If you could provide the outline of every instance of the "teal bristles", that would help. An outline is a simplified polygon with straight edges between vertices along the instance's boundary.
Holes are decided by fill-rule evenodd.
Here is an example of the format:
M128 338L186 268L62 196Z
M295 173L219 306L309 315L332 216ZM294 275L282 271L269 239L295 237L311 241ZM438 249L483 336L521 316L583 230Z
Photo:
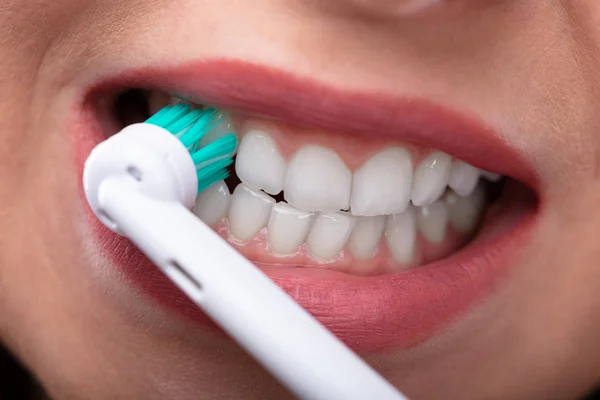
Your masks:
M201 147L201 141L203 137L220 123L221 114L216 109L197 109L185 104L180 104L164 107L146 121L146 123L157 125L167 130L177 137L187 148L196 166L198 173L198 192L201 192L216 182L229 177L228 167L233 163L233 157L237 144L237 138L234 133L229 133Z

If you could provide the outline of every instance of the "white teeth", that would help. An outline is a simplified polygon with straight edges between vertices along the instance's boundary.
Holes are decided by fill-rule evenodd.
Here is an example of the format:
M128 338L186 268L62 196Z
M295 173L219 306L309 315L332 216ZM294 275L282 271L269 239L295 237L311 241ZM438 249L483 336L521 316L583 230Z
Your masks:
M346 244L352 232L355 222L355 218L350 214L343 212L335 213L321 213L316 218L306 241L309 253L318 261L329 261L340 253Z
M353 173L335 152L322 146L312 145L301 147L288 162L283 158L271 136L262 130L251 130L242 137L237 155L236 172L242 182L231 195L224 181L216 182L197 197L194 213L207 224L213 226L228 216L229 233L234 241L249 242L265 227L266 239L272 255L282 256L308 253L315 260L322 263L330 262L342 256L346 247L356 260L369 260L376 256L383 237L392 259L402 266L413 266L420 260L420 241L441 244L447 239L449 225L458 233L472 233L476 227L485 207L485 195L483 185L477 185L480 177L495 181L501 178L499 175L480 170L460 160L454 160L447 154L437 151L430 153L414 170L410 153L402 147L387 148L374 155L361 167ZM207 144L233 131L232 121L224 115L222 121L203 140ZM282 191L287 202L276 203L274 199L263 191L277 195Z
M386 225L385 235L388 248L394 260L402 264L409 264L414 260L416 249L417 227L415 211L413 206L409 206L403 213L390 215L387 220Z
M480 170L480 174L486 179L492 182L496 182L500 180L501 176L500 174L495 173L483 170Z
M445 240L447 231L449 215L448 214L448 207L442 199L428 206L418 208L417 219L419 229L424 238L433 243L441 243Z
M399 146L381 151L367 161L361 168L354 172L352 185L351 206L352 214L358 216L373 216L399 213L405 210L409 202L413 171L410 153Z
M279 152L276 144L269 134L259 130L253 130L244 135L239 146L236 163L236 172L241 181L251 188L258 189L262 189L266 192L272 194L277 194L281 192L286 171L286 161Z
M472 194L466 197L459 196L454 193L448 193L445 198L446 203L448 207L450 222L454 229L461 233L469 233L473 231L479 221L485 207L485 193L482 185L478 185Z
M299 210L285 203L278 203L272 208L267 227L269 245L273 250L275 254L282 255L287 255L295 253L300 245L304 243L309 233L314 217L314 213Z
M194 212L196 216L210 226L214 225L227 215L229 209L231 197L227 186L224 181L218 181L200 193L197 198L195 203Z
M209 131L202 137L199 143L199 147L204 147L209 144L217 140L226 135L231 133L235 133L233 123L231 119L225 114L220 114L220 121Z
M412 201L415 206L425 206L433 203L441 197L447 186L452 164L452 158L448 155L442 152L433 152L426 157L419 165L416 170L412 190Z
M373 258L376 253L385 228L386 216L375 216L373 217L357 217L355 225L351 236L348 245L349 250L356 259L365 260Z
M290 204L298 208L309 211L333 212L348 209L352 180L352 173L336 153L324 147L311 145L303 147L297 151L289 163L287 172L284 182L284 192L285 200Z
M462 161L456 159L452 162L452 166L448 182L448 184L455 192L461 196L469 196L474 190L479 178L480 174L478 169Z
M253 190L243 184L239 184L234 191L231 197L231 203L228 216L230 233L235 238L244 242L250 240L257 234L259 230L266 226L275 200L263 192Z

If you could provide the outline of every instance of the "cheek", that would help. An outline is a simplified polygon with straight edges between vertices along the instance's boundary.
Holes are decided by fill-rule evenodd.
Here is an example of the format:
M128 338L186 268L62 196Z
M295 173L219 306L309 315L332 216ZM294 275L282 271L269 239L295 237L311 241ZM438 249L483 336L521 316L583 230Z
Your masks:
M72 143L68 138L66 104L61 93L48 93L38 95L38 100L31 103L38 104L32 116L23 115L23 119L27 121L27 128L18 132L12 137L10 153L11 157L0 162L9 171L8 184L3 186L11 188L10 193L15 210L13 217L19 224L10 224L9 231L21 230L28 237L21 245L21 251L29 253L26 248L35 246L39 249L26 255L29 259L37 258L39 262L48 263L61 270L81 265L86 236L81 234L85 221L81 198L80 174L76 167L75 154Z

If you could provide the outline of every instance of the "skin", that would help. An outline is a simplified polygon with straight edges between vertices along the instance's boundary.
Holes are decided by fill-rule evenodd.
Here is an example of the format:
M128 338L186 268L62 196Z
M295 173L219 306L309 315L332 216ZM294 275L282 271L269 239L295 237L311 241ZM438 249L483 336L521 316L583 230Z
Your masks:
M506 283L462 320L415 349L368 355L368 361L409 396L418 399L451 398L571 399L589 390L600 377L600 300L596 288L600 280L598 236L600 223L600 4L596 0L549 1L513 0L450 0L448 6L405 15L402 1L331 0L327 1L259 0L254 2L178 0L59 1L7 0L0 3L0 244L0 339L35 373L51 396L62 399L283 398L290 396L231 342L205 332L140 296L102 257L88 231L73 154L73 145L66 128L71 108L85 84L108 72L135 66L138 60L179 62L216 56L229 56L253 60L315 78L339 87L358 90L381 90L400 95L419 94L477 115L495 128L533 163L539 177L543 206L533 240L526 246Z

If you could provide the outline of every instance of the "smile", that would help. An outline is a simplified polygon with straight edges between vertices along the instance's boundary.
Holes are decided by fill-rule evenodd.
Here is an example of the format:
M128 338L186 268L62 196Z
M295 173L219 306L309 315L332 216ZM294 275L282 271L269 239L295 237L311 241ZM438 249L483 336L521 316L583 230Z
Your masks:
M150 114L173 102L184 101L199 107L210 105L222 110L220 124L203 140L207 143L233 131L240 140L230 178L215 184L199 195L193 211L349 345L360 351L374 351L390 346L405 347L419 343L453 321L493 290L507 273L533 228L540 202L536 195L537 181L530 165L492 130L473 117L433 104L426 99L391 98L383 94L349 93L279 71L235 61L214 61L162 70L150 68L129 72L94 83L82 102L73 130L79 168L93 145L129 124L145 120ZM159 287L148 293L163 303L198 320L205 319L141 254L99 224L90 214L91 225L108 258L143 288Z

